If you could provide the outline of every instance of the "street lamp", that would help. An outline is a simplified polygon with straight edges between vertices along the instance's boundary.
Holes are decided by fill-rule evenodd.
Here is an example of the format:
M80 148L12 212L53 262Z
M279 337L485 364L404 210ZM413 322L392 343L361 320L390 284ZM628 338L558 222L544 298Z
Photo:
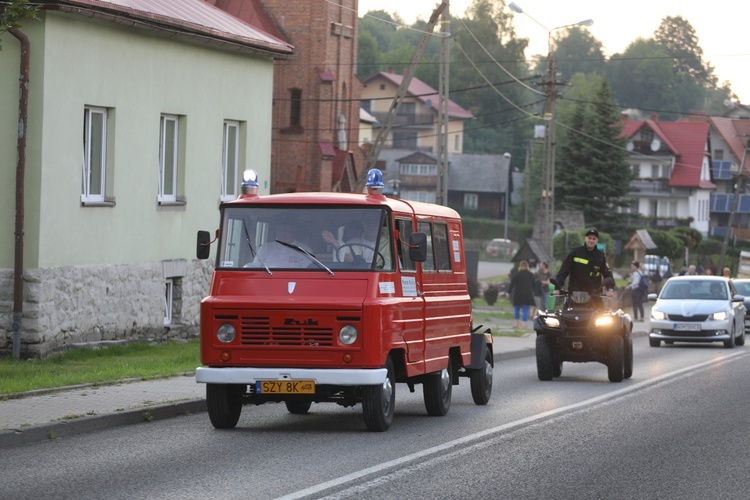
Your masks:
M555 101L557 94L556 88L557 84L552 45L552 33L557 30L576 26L584 27L593 25L593 19L588 19L576 23L560 26L550 29L527 13L515 2L510 2L509 7L512 11L524 14L546 31L548 35L548 53L547 57L548 69L547 81L541 84L546 87L545 93L546 97L543 117L544 125L544 152L542 169L541 206L541 212L542 242L551 257L555 254L553 242L555 217L554 206L555 172L556 123L555 118Z

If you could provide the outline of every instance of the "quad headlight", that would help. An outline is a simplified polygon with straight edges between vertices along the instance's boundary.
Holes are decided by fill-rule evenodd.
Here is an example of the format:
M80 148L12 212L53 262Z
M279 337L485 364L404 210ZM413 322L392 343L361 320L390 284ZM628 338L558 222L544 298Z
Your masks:
M350 325L344 325L339 331L339 340L342 344L349 345L353 344L357 340L358 336L358 331L354 326Z
M605 327L609 326L613 324L613 318L610 316L600 316L602 317L597 317L595 320L595 326L598 327Z
M548 317L544 317L544 322L546 326L554 328L560 327L560 322L558 318L547 316Z
M225 324L220 325L216 333L217 339L221 342L226 343L230 343L235 339L236 333L234 326L228 323L223 323Z

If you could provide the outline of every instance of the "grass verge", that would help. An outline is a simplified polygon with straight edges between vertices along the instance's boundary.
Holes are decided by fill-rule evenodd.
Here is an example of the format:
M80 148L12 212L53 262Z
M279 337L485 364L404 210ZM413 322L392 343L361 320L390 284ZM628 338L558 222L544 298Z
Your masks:
M97 384L109 383L131 378L146 379L173 376L194 370L200 364L199 355L199 342L197 339L182 343L167 343L155 345L142 343L95 349L80 349L53 355L44 359L19 360L11 358L0 358L0 394L10 395L35 390L90 383Z

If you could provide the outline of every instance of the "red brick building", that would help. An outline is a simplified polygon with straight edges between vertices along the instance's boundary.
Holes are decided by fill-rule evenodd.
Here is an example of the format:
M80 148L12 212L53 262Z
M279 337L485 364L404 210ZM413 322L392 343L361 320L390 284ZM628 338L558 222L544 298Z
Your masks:
M302 191L350 191L356 179L355 165L364 165L364 158L358 147L360 81L356 78L357 0L342 0L338 2L298 0L216 0L216 5L251 24L258 24L292 44L296 48L293 58L275 61L271 177L271 193ZM265 19L271 18L276 26L267 26Z

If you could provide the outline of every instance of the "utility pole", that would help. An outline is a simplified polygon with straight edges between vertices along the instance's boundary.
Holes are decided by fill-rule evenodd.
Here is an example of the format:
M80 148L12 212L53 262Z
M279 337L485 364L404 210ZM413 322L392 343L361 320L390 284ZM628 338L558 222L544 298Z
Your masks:
M733 230L734 218L739 206L739 200L740 196L745 190L745 167L748 151L750 148L750 138L747 140L738 174L735 180L734 191L732 203L732 208L730 212L718 262L721 270L725 265L724 262L730 234Z
M448 156L449 92L450 31L450 25L451 19L448 0L446 0L441 23L441 40L439 82L439 101L437 145L437 174L438 182L436 196L436 203L447 206L448 202L447 198Z
M384 144L391 130L393 120L397 113L402 101L405 97L412 79L416 70L417 63L421 60L432 32L441 14L448 6L448 1L444 0L433 12L424 30L424 33L417 47L400 85L387 113L384 121L373 144L373 146L368 152L364 169L360 172L359 177L354 187L353 192L362 192L369 170L374 168Z
M554 246L553 242L555 217L554 202L555 174L555 149L556 145L555 104L557 93L557 86L551 40L549 44L547 81L541 83L545 88L546 99L543 119L545 128L544 147L544 154L542 168L541 215L542 241L550 256L554 256Z

